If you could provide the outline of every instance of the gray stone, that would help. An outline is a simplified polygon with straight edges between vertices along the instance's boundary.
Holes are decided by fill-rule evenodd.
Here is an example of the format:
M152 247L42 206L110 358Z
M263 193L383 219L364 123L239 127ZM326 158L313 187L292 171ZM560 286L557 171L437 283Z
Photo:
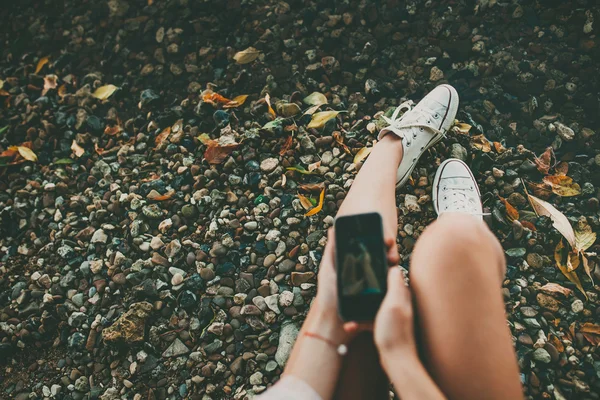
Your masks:
M275 354L275 360L279 365L283 367L287 361L291 352L293 346L297 338L299 332L299 328L296 324L292 322L288 322L283 324L280 331L279 337L279 341L277 350Z
M163 352L162 356L166 358L171 357L176 357L185 354L189 353L189 350L185 344L178 338L176 338L167 349Z
M542 363L547 364L551 362L551 357L547 350L543 348L537 348L533 353L533 359L537 361Z
M459 159L463 161L467 161L467 151L463 146L458 143L454 143L451 147L450 152L450 157Z

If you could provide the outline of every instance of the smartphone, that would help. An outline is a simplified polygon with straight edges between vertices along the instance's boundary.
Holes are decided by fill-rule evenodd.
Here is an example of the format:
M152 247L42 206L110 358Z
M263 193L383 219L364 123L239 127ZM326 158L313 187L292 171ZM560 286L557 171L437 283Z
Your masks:
M383 234L382 219L380 213L368 213L338 217L335 221L335 244L339 313L344 321L373 321L387 290L387 260Z

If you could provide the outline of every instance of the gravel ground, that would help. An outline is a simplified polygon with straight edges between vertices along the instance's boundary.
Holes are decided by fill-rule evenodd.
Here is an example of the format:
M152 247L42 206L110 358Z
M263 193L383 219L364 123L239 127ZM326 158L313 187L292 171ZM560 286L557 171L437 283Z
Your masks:
M450 156L468 161L478 179L491 227L505 248L509 270L502 290L528 399L600 399L600 307L595 232L599 230L600 140L599 10L595 1L419 1L109 0L24 0L3 5L0 29L0 397L74 399L249 399L277 380L315 292L315 279L328 228L360 165L359 158L372 146L384 115L405 99L417 100L441 82L454 85L462 97L457 125L446 139L423 157L409 184L399 191L399 248L406 266L416 239L435 216L430 199L432 177L438 164ZM554 205L533 211L528 192Z

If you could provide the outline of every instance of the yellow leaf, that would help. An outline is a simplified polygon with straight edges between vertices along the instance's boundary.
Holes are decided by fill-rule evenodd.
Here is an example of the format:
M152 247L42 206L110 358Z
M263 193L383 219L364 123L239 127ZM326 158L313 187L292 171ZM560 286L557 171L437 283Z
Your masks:
M324 111L313 114L310 122L307 127L310 128L321 128L331 119L336 117L339 113L339 111Z
M317 92L314 92L303 99L304 103L313 106L325 104L328 104L328 100L327 100L326 96L321 93Z
M72 141L71 149L78 158L82 156L85 152L85 151L81 146L77 144L75 140Z
M249 95L241 95L237 96L227 103L223 105L223 108L235 108L240 106L244 104L248 96Z
M304 115L312 115L321 107L320 103L319 105L315 105L308 108L303 114Z
M460 134L469 135L469 132L472 127L471 125L465 123L460 122L456 124L455 124L452 129L455 132Z
M574 271L569 271L567 267L563 263L563 255L564 245L562 239L558 244L555 249L555 260L559 269L568 280L575 284L578 289L582 292L587 300L587 296L577 275Z
M304 215L307 216L311 216L316 214L322 210L324 199L325 189L323 189L320 194L319 203L313 208Z
M49 61L49 57L43 57L38 61L34 74L38 74L42 69Z
M543 181L552 188L552 192L562 197L566 197L575 196L581 194L581 189L578 184L573 182L573 179L567 176L563 175L558 175L554 176L548 176L544 177Z
M301 194L298 194L298 197L302 206L305 210L309 210L314 207L313 206L312 202L305 196Z
M267 93L265 96L265 100L268 106L268 110L269 114L270 114L275 117L276 115L276 114L271 105L270 99L270 95Z
M246 64L256 60L260 54L260 51L252 47L248 47L248 48L242 51L237 52L233 57L235 61L239 64Z
M7 150L15 150L25 159L29 161L35 162L38 160L37 156L29 147L23 146L12 146Z
M551 218L553 222L553 226L561 233L572 247L575 248L575 234L573 229L566 217L551 204L536 197L529 194L527 194L531 205L537 215L543 215Z
M364 160L370 153L372 151L372 147L364 147L360 149L356 154L353 161L354 164L357 164Z
M211 140L210 136L206 133L205 133L198 135L198 140L203 144L207 145L210 140Z
M109 97L119 88L111 84L108 85L102 86L96 89L96 91L91 95L94 97L101 100L105 100L109 98Z
M1 80L0 78L0 89L2 89L4 85L4 80Z
M481 150L481 151L486 153L491 151L492 147L492 146L489 140L482 134L474 136L471 137L471 145L475 148Z
M596 239L596 233L594 233L584 217L581 217L578 222L577 226L575 230L575 244L574 249L581 252L585 251L589 248L595 243Z

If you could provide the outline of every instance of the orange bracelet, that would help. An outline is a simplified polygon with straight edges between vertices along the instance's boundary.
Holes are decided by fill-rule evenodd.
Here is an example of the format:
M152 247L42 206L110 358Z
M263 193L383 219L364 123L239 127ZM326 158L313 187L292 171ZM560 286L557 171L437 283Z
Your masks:
M343 344L338 345L329 339L322 336L318 334L310 332L304 332L304 335L310 337L320 340L328 344L334 348L335 348L337 353L341 356L343 356L347 354L348 350L347 345Z

